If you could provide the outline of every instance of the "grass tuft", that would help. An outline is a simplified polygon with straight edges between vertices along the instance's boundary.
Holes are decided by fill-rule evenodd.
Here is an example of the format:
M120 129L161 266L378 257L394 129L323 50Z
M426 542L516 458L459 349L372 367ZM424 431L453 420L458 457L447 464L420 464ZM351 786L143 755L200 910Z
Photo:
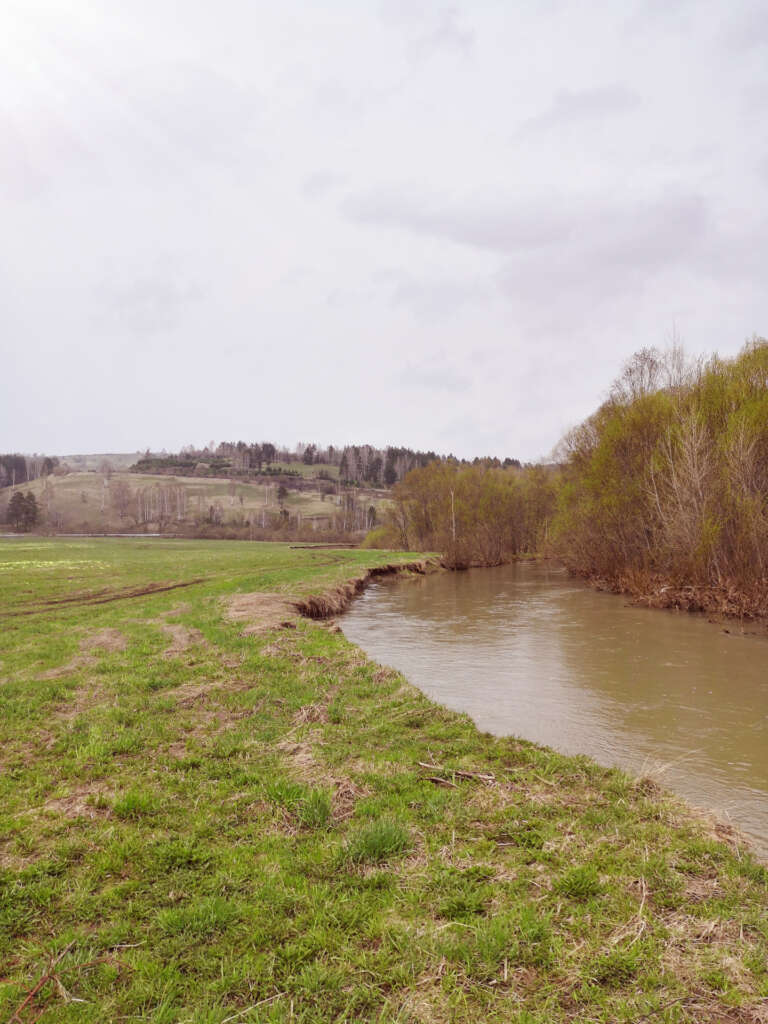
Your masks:
M412 841L409 832L400 822L387 818L377 820L364 826L351 836L346 849L346 857L352 864L369 863L380 863L407 852L412 848Z
M584 900L602 893L602 887L598 873L594 865L581 865L570 868L555 882L555 889L558 893L576 900Z
M132 788L115 800L112 810L115 816L122 819L137 819L143 816L151 815L154 811L156 806L154 796L147 791L136 788Z

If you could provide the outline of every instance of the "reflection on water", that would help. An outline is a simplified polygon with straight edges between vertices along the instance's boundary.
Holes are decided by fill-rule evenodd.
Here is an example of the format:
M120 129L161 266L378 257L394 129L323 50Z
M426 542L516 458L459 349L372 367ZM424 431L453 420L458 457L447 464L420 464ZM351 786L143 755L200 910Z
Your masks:
M343 620L345 634L374 658L398 669L437 702L470 714L480 728L499 735L515 734L569 753L586 753L605 763L645 772L665 765L662 781L697 804L717 811L751 834L763 851L768 849L768 640L725 632L695 615L636 609L617 596L599 593L569 578L562 569L529 562L493 569L440 574L413 582L375 584L356 600Z

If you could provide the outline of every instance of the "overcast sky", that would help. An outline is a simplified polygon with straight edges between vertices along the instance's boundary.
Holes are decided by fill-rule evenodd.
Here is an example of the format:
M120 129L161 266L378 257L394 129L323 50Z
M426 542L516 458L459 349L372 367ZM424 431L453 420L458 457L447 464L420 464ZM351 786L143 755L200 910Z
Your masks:
M563 432L595 409L626 357L643 345L664 345L675 328L689 351L734 354L751 334L768 334L768 3L733 0L561 0L369 0L2 0L0 10L0 451L129 451L227 439L402 444L465 456L486 453L533 459L547 454Z

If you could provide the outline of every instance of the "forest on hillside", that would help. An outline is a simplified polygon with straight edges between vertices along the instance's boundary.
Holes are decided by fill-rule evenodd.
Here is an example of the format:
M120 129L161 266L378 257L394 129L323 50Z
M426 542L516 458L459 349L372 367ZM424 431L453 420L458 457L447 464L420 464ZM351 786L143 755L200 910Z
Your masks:
M211 442L201 449L186 445L178 453L144 454L132 467L133 472L196 476L200 477L225 475L241 478L250 478L261 475L312 476L321 479L337 479L347 486L392 487L414 469L439 461L456 461L452 455L442 456L433 452L393 446L378 448L368 444L324 447L314 443L299 443L294 449L280 448L270 442L248 442L240 441ZM476 457L472 463L496 466L520 466L519 460L511 458Z

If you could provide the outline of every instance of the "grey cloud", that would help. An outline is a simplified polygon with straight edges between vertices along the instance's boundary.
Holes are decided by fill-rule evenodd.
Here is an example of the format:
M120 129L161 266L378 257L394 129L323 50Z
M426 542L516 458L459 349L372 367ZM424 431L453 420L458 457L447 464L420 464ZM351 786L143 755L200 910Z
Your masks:
M198 285L186 284L160 277L145 277L126 286L104 285L98 291L99 318L103 323L110 324L135 335L151 335L170 330L176 326L187 309L201 299L202 293Z
M423 194L420 199L415 192L383 192L346 201L342 209L352 219L362 223L388 225L437 239L446 239L460 244L509 254L524 253L527 260L538 249L541 258L554 263L572 251L592 253L591 263L619 265L628 263L645 268L663 265L689 252L693 242L701 238L707 227L708 213L705 202L697 196L671 194L652 201L627 200L623 202L593 196L574 199L568 204L540 197L521 203L514 201L492 205L480 199L473 206L466 202L440 205Z
M451 241L464 245L502 252L547 246L567 240L572 228L567 217L555 211L545 202L492 203L481 198L474 203L440 204L426 194L410 190L395 189L378 191L345 200L340 209L350 219L360 223L400 228L418 235Z
M668 195L651 202L628 202L618 207L593 201L587 216L582 215L574 226L571 244L508 262L498 275L503 294L526 302L532 309L541 308L549 317L551 303L567 304L571 313L580 312L634 293L638 295L656 276L687 261L701 264L711 228L711 217L706 203L698 196Z
M483 300L490 301L488 286L479 280L463 278L430 278L424 275L420 276L397 270L379 272L374 278L375 282L384 286L393 307L406 309L419 319L443 320L452 318L465 308Z
M449 367L443 366L436 366L431 362L417 366L408 365L397 375L396 380L397 384L402 387L433 392L463 393L470 390L472 382L468 376Z
M638 107L640 103L640 97L627 87L619 84L610 84L604 86L578 91L565 90L558 92L550 106L540 113L523 122L518 132L518 136L531 136L591 120L601 120L608 117L624 114Z
M53 188L75 181L94 183L100 175L101 164L81 126L54 108L39 102L27 102L14 112L0 110L0 181L13 198L23 200L41 198Z
M384 23L400 29L406 33L408 55L412 60L421 61L441 51L452 51L468 56L474 48L475 32L461 24L460 15L456 7L426 0L383 0L379 5L379 13Z
M690 15L696 16L701 10L701 0L639 0L635 8L629 11L623 26L625 31L635 36L639 33L645 35L652 34L658 31L660 23L667 32L671 26L682 28Z
M768 45L768 9L763 2L749 6L746 10L738 11L731 17L730 23L726 25L723 37L727 46L735 50L750 50Z
M109 83L114 105L119 110L118 133L130 135L150 146L160 155L167 153L179 158L193 156L198 160L229 160L237 154L259 152L255 129L264 106L262 99L254 90L241 87L220 71L190 61L177 61L132 68L112 77Z
M323 197L343 183L343 178L331 171L323 170L314 173L305 178L302 185L302 190L305 196L314 199Z
M410 53L413 58L418 60L429 56L438 51L445 50L453 50L466 56L470 54L474 46L475 38L474 32L461 26L458 21L457 12L452 8L447 8L439 13L435 27L424 35L418 37L410 46Z

